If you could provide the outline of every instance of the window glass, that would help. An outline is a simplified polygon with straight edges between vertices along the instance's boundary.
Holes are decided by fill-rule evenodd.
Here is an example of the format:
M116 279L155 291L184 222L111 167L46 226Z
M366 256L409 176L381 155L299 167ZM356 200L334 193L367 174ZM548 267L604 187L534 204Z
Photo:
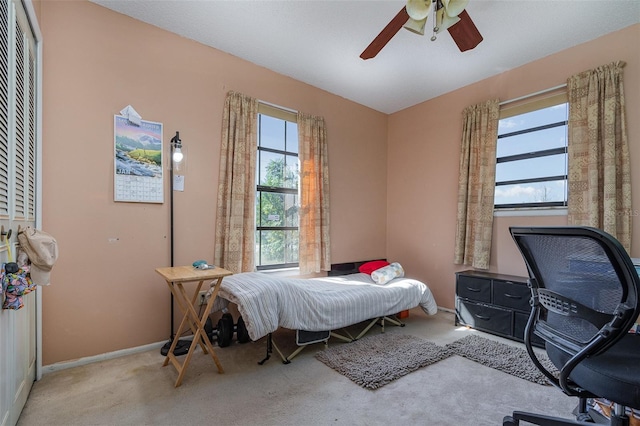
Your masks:
M259 227L298 227L298 210L299 206L297 194L262 191L258 191L256 203L257 209L257 222Z
M567 134L568 104L564 101L557 105L541 107L533 111L528 111L505 118L500 119L496 152L496 168L495 207L538 207L566 205L567 197Z
M287 155L285 158L285 167L283 172L284 178L284 182L283 186L286 188L298 188L299 174L299 164L298 157L296 156Z
M257 147L256 198L256 264L258 270L283 267L297 266L298 256L299 197L298 192L300 175L299 170L297 124L289 119L295 120L295 114L276 110L273 116L260 112ZM274 111L273 106L268 111Z
M525 179L530 179L541 178L547 176L560 176L566 174L566 154L555 155L539 157L501 163L496 164L496 182Z
M501 119L499 123L499 134L510 133L535 127L566 120L567 116L567 111L568 105L565 103L536 110L507 118Z
M495 194L495 204L498 205L530 203L561 202L565 202L566 198L567 189L565 180L555 180L557 181L535 182L525 184L503 185L496 187Z
M274 118L260 113L259 126L259 146L263 148L269 148L284 151L285 149L285 121L280 119ZM296 148L297 150L297 143Z
M286 150L294 153L298 153L298 134L297 123L293 123L286 120Z
M262 185L272 187L285 187L285 155L268 151L261 151L258 151L259 175L259 185Z
M298 230L261 230L256 233L256 244L258 251L257 263L264 267L297 264L299 260L298 257Z
M525 133L499 138L497 141L497 158L501 157L526 153L531 152L533 148L537 151L549 149L565 147L567 143L566 137L567 133L566 126L560 126L529 133Z

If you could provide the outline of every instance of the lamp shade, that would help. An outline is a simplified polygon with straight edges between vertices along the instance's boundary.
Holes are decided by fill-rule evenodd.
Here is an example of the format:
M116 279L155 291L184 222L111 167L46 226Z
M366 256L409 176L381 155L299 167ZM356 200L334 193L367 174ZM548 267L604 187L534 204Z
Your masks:
M419 21L426 19L429 14L432 4L431 0L407 0L406 10L408 15L412 19Z
M426 16L424 19L420 20L416 20L412 18L409 18L405 25L403 27L408 30L412 32L420 35L424 35L424 31L427 19Z
M460 18L457 16L451 17L445 12L443 7L437 11L436 18L436 25L437 29L436 33L440 34L439 33L447 29L460 21Z
M465 9L468 4L468 0L441 0L443 7L445 10L447 15L452 18L457 16Z

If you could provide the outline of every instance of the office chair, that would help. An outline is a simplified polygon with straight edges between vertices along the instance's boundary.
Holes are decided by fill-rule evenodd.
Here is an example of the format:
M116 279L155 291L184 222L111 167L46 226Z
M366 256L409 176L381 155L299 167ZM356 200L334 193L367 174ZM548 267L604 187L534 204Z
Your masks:
M588 398L604 398L614 403L608 425L628 426L630 421L625 408L640 409L640 335L628 333L639 314L640 279L628 254L614 237L598 229L586 227L511 227L510 232L523 257L529 272L532 310L525 330L525 346L530 357L539 370L557 387L567 395L579 397L576 420L556 418L544 415L517 411L503 419L503 426L518 426L520 421L547 426L572 425L593 425L595 416L591 416L588 407ZM560 372L555 374L545 369L536 356L531 343L534 334L543 339L548 357Z

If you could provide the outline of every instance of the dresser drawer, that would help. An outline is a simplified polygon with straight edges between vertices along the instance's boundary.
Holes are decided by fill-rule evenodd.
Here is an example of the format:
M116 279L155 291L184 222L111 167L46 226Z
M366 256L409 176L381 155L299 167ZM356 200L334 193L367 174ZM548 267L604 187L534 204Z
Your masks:
M458 323L482 330L501 335L512 336L512 312L498 307L469 301L457 298L456 303L456 313Z
M480 278L461 275L458 275L456 285L456 294L458 297L465 298L477 301L491 303L491 280Z
M528 312L532 309L530 305L531 291L526 284L518 283L508 281L499 281L493 280L493 303L500 306L511 308L522 311Z

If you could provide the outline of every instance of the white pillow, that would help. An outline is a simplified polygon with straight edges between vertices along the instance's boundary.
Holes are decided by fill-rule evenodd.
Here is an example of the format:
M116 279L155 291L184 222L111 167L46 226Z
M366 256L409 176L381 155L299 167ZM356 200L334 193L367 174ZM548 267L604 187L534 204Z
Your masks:
M378 284L385 284L395 278L402 277L404 276L404 271L401 265L397 262L394 262L389 265L376 270L371 273L371 279Z

